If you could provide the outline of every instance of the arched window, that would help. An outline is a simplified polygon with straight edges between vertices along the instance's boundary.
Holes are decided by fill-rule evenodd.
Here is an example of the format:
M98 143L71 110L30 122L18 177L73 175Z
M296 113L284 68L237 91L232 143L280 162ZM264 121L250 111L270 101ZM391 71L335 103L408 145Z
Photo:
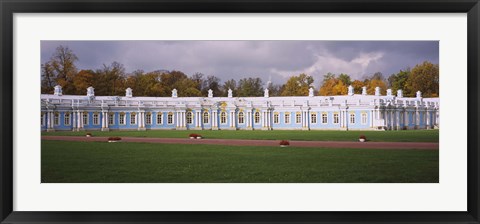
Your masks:
M173 124L173 113L169 112L171 113L168 113L167 118L167 123L169 124Z
M192 124L193 122L193 113L191 112L187 112L186 117L187 124Z
M221 112L220 118L222 118L220 120L222 124L223 124L227 123L226 114L226 112Z
M205 123L209 123L209 114L206 110L203 114L203 121L204 125Z
M351 113L353 114L350 114L350 122L351 124L355 124L355 114Z
M239 112L238 117L238 123L243 124L244 122L244 112Z
M258 124L259 122L260 124L260 112L255 112L254 117L254 122Z

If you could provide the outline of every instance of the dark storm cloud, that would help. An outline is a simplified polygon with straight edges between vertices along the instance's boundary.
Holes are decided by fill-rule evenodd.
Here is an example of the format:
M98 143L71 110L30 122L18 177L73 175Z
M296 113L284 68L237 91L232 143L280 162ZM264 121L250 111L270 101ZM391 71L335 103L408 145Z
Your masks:
M41 59L43 63L49 60L56 48L60 45L68 46L78 56L77 68L82 69L97 69L116 61L125 65L127 73L139 69L149 71L165 69L182 71L189 75L199 72L220 77L224 81L232 78L237 79L245 77L261 77L265 82L270 79L275 83L283 83L289 76L304 73L314 76L316 83L320 82L323 75L329 72L337 74L346 73L355 78L362 78L367 75L377 72L381 72L386 76L427 60L437 64L439 60L439 48L438 41L41 41Z

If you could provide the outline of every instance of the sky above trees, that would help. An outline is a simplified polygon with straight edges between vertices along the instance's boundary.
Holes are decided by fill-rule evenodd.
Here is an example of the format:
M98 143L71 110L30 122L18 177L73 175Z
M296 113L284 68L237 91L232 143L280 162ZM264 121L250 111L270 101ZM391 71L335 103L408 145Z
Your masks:
M313 77L315 81L315 86L319 85L325 74L329 73L339 74L344 73L349 75L353 79L363 79L377 72L383 73L385 77L404 69L413 67L425 61L429 61L435 64L439 63L439 41L41 41L41 64L48 62L59 45L66 46L72 50L78 58L76 65L78 69L97 69L115 62L123 64L127 73L140 69L145 71L166 70L179 70L190 76L197 72L218 77L222 82L232 79L238 80L242 78L259 77L266 82L271 81L276 84L283 84L292 76L305 73Z

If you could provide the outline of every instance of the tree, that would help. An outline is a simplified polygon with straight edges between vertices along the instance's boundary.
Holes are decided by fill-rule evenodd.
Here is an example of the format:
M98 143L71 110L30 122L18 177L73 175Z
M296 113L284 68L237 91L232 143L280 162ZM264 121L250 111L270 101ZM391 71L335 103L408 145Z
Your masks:
M202 94L207 95L209 90L211 89L213 91L213 95L216 96L220 96L224 95L220 88L220 78L212 75L210 76L206 76L208 77L204 80L203 89L201 90Z
M413 93L409 93L408 90L405 89L405 86L406 82L410 75L410 69L404 69L406 70L401 70L396 74L392 74L388 79L388 85L392 90L394 92L401 89L404 91L404 95L410 95Z
M338 78L336 78L334 74L330 73L327 73L324 77L322 84L319 91L319 95L325 96L338 95L343 95L347 94L347 87L343 81Z
M314 87L312 85L314 81L313 77L310 76L303 73L297 76L293 76L289 78L286 83L281 94L283 96L308 96L309 90L309 89Z
M77 69L75 63L78 59L76 55L67 47L61 46L57 47L55 52L52 56L48 64L50 64L55 77L55 82L59 85L63 87L63 94L75 94L75 89L73 85L73 78L77 73Z
M367 94L372 95L376 94L375 93L375 89L376 87L380 87L380 93L383 95L387 94L386 93L387 85L384 79L382 74L379 72L377 72L370 77L366 79L365 80L364 82L367 88Z
M426 61L421 64L416 65L411 71L410 75L406 82L405 87L408 96L413 96L418 91L422 91L422 96L427 97L439 97L439 64L433 64L430 62Z
M269 96L281 96L281 94L283 91L285 87L285 85L274 84L270 82L269 84L268 82L267 88L269 91Z
M85 95L88 87L92 86L96 83L95 80L95 72L91 70L82 70L78 72L78 73L73 79L73 85L75 89L75 94L78 95Z
M54 89L55 83L55 76L52 65L48 62L46 63L41 65L41 93L46 94L52 94Z
M238 96L243 97L263 96L263 83L261 79L259 78L253 78L249 77L251 78L244 78L239 80L237 90Z
M350 76L346 74L341 73L338 77L338 79L344 83L344 84L348 86L351 85L352 82Z
M228 90L230 89L232 90L232 94L233 96L237 96L237 84L235 80L233 79L229 79L231 80L227 80L222 86L222 90L223 92L228 94Z
M99 95L113 96L118 95L125 95L125 70L123 64L113 61L110 66L104 64L102 69L98 69L96 72L97 76L95 86L95 92ZM137 72L140 71L143 73L141 70L137 70ZM129 86L133 88L135 86Z
M366 86L364 82L358 80L354 80L351 84L354 89L354 92L358 94L361 94L362 92L362 87Z

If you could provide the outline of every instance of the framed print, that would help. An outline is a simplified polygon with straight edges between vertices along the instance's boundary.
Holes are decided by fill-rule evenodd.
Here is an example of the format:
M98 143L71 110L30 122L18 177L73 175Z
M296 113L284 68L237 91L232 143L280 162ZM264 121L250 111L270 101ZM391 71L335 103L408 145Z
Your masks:
M478 85L479 4L477 0L461 1L383 1L311 1L307 2L277 1L246 2L190 1L175 2L158 0L142 2L124 1L53 1L2 1L1 78L1 223L105 222L120 223L188 223L235 222L239 223L426 222L479 223Z

